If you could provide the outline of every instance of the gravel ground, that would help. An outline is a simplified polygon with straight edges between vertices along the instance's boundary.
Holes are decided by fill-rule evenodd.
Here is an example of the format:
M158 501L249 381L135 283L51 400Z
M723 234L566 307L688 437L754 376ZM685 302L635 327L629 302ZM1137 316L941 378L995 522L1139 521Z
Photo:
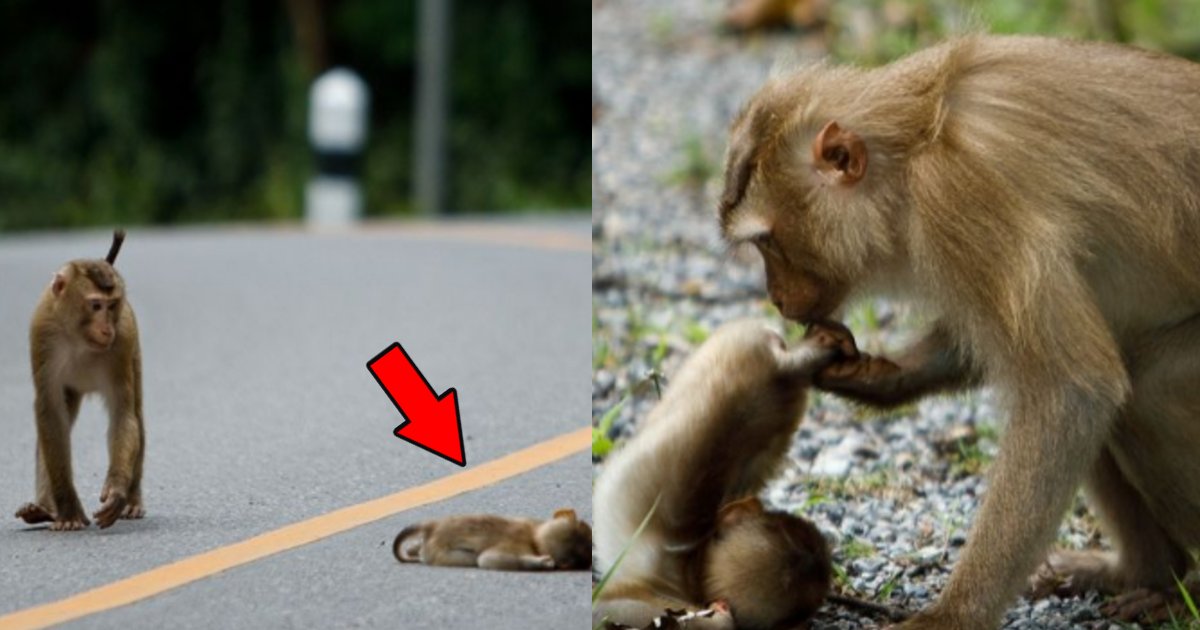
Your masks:
M819 37L784 32L741 39L721 34L715 26L726 4L721 0L593 0L593 75L596 103L593 128L593 301L594 325L593 422L618 444L657 400L656 387L670 387L669 376L706 333L723 322L746 315L779 316L764 298L762 270L756 256L727 255L717 239L714 217L726 128L742 102L766 79L773 65L819 58L825 51ZM789 467L763 496L773 507L795 511L815 521L832 543L842 592L914 611L930 603L942 589L961 548L987 482L981 473L995 453L1004 422L987 391L965 396L932 399L885 417L869 415L829 395L812 395L807 417L793 445ZM920 318L899 305L877 302L854 307L847 320L862 346L871 351L896 350L920 328ZM1021 601L1006 617L1005 628L1117 628L1098 615L1096 595L1081 599ZM1079 501L1060 529L1060 544L1075 547L1099 545L1095 522ZM812 628L854 628L877 625L871 618L827 604Z

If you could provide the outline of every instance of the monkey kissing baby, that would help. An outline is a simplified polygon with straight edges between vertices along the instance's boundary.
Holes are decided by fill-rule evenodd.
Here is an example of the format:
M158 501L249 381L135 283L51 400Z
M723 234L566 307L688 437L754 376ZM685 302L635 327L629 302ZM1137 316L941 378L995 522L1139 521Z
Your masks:
M768 512L755 497L783 461L805 409L806 392L814 373L840 357L857 357L852 335L836 324L812 325L804 340L790 346L762 320L743 320L721 326L682 366L662 399L628 443L610 457L594 486L596 560L602 572L615 566L593 609L593 624L603 621L642 627L668 609L693 612L715 603L713 616L692 616L685 627L716 630L769 628L802 622L816 612L830 588L831 566L827 544L812 523L784 513ZM645 528L635 539L634 532L654 508ZM627 556L615 563L628 544Z

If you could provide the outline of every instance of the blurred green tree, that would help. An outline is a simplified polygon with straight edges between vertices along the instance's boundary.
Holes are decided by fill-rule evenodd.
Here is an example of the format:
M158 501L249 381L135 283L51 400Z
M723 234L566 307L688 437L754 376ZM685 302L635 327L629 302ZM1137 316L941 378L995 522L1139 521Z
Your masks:
M71 8L32 0L0 2L0 36L6 48L0 62L0 229L289 218L300 216L302 188L312 165L305 133L307 86L314 74L334 64L352 67L364 76L372 90L372 126L364 173L369 214L398 214L410 209L416 3L390 0L289 0L280 3L228 0L207 3L103 2L71 4ZM473 211L586 206L590 197L590 151L584 131L584 101L590 97L590 16L582 6L545 0L459 0L455 3L451 108L451 207Z

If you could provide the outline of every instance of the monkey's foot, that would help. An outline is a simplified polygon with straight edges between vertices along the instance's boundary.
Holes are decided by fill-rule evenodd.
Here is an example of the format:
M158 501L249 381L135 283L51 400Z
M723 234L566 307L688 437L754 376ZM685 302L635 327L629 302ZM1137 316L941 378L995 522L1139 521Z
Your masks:
M96 520L98 526L102 529L112 526L117 520L125 514L127 508L130 504L125 495L115 492L107 492L107 499L103 504L100 509L93 513L93 516Z
M1053 552L1030 579L1026 595L1032 599L1039 599L1054 595L1065 597L1081 595L1090 591L1098 591L1104 593L1112 593L1119 590L1119 583L1115 576L1115 557L1110 552L1096 551L1072 551L1062 550Z
M145 510L139 501L130 501L125 507L120 516L121 519L142 519L145 515Z
M1180 620L1191 619L1191 614L1179 590L1175 589L1165 591L1142 588L1124 593L1111 599L1100 607L1101 613L1116 620L1133 623L1148 624L1157 624ZM1195 593L1190 593L1195 600Z
M35 503L30 502L23 505L16 511L15 517L22 519L28 524L36 524L53 521L54 517L50 511Z

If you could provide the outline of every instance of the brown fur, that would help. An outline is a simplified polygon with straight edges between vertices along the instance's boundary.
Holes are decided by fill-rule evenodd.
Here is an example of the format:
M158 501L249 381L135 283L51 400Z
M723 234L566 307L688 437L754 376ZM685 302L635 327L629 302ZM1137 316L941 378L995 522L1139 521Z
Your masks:
M393 554L399 562L421 562L428 565L473 567L502 570L588 569L591 565L591 530L588 524L578 519L573 510L565 509L556 512L552 518L545 521L511 518L492 515L473 515L455 516L408 526L397 535L393 543Z
M733 125L719 222L729 242L754 242L764 254L769 294L787 317L807 322L829 317L854 295L887 293L914 300L937 319L932 334L896 362L868 357L830 368L817 384L868 402L896 405L933 392L986 381L1004 395L1012 417L970 540L939 603L904 627L979 628L994 626L1044 554L1077 486L1085 484L1119 554L1057 557L1057 570L1077 583L1115 592L1140 586L1169 587L1172 573L1190 566L1185 550L1200 544L1200 393L1200 247L1200 110L1200 65L1122 46L1036 38L975 36L957 39L878 69L815 66L769 82L749 103ZM849 171L829 159L818 142L817 133L832 121L862 139L869 165L859 181L839 180Z
M597 561L602 571L614 566L617 557L628 544L630 549L613 573L594 610L594 622L603 619L641 627L668 608L694 610L712 602L727 602L740 628L766 628L784 620L797 620L811 616L828 590L828 551L810 524L794 517L765 513L755 499L752 506L736 502L757 493L780 465L803 414L806 388L816 370L830 362L839 351L853 353L843 329L814 329L812 337L790 349L762 321L748 320L724 325L679 369L661 401L628 443L609 458L594 488ZM725 628L730 622L724 615L690 622L688 628ZM810 557L811 563L778 563L778 557ZM634 540L633 533L656 504L645 530ZM778 597L780 584L788 584L788 597Z
M34 313L30 331L31 362L35 389L35 416L38 436L36 458L36 500L21 507L15 515L29 523L51 522L52 530L79 530L89 524L73 484L69 437L83 396L96 391L105 397L110 416L108 440L110 464L100 498L102 506L93 516L101 528L109 527L119 518L141 518L144 514L140 487L144 449L140 351L137 327L133 311L125 299L125 282L107 260L75 260L62 267L43 294ZM124 233L116 234L108 257L114 260Z

